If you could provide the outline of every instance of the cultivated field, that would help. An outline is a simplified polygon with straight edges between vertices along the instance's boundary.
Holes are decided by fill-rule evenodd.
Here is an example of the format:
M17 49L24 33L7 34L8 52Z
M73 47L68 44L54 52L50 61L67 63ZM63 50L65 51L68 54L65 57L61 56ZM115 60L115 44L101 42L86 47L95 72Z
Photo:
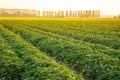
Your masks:
M56 19L34 18L0 18L0 80L120 80L120 19L61 19Z

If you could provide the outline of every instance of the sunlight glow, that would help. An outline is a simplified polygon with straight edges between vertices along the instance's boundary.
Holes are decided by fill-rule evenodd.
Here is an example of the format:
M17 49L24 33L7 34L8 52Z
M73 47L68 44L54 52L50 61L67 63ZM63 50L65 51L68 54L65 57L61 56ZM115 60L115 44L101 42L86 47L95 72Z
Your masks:
M101 14L104 15L116 15L120 14L120 0L0 0L0 8L12 8L27 9L36 9L41 11L46 10L58 11L59 10L101 10Z

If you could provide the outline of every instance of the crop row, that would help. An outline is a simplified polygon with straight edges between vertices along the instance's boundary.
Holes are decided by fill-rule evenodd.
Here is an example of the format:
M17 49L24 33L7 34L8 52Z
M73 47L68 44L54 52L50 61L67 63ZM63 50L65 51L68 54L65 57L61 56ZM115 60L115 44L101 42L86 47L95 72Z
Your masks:
M115 49L119 49L120 47L119 48L120 44L119 36L120 32L119 34L119 28L118 26L120 25L116 25L114 24L111 26L115 26L111 28L110 26L112 25L108 25L104 23L103 25L99 26L97 26L95 25L101 25L99 24L98 24L91 26L92 24L91 25L89 24L87 25L86 23L81 25L84 27L82 27L80 26L81 29L79 30L80 29L76 30L78 29L73 30L73 29L71 30L67 29L72 25L67 25L67 26L63 24L64 25L60 24L62 25L57 24L56 25L52 24L52 22L50 23L46 21L40 23L39 22L35 24L32 24L32 22L30 23L29 21L28 23L22 22L29 26L33 26L34 27L38 26L40 30L41 29L47 31L53 32L56 33L62 33L62 34L67 36L72 37L75 39L79 40L83 40L89 42L97 44L95 43L99 44L97 43L104 45ZM68 22L71 23L76 29L76 25L80 24L78 23L72 24L72 22ZM103 31L109 33L106 35L104 35ZM102 28L104 30L98 29L102 27ZM66 29L63 28L67 27L69 27ZM104 29L104 26L107 26L107 28L105 27ZM96 34L97 31L99 34ZM108 29L110 28L113 30ZM118 32L116 31L117 29L118 31ZM95 26L97 27L92 27ZM110 34L115 34L113 35ZM59 23L58 21L57 23ZM62 29L61 27L62 26ZM90 27L87 27L88 26Z
M115 58L119 58L120 60L120 50L118 50L108 47L105 46L100 44L94 44L81 40L77 40L72 38L68 36L66 36L66 33L62 33L65 31L58 32L60 31L53 32L57 29L52 29L54 30L47 28L46 29L48 30L40 29L43 27L34 26L34 27L23 25L21 23L20 27L25 28L29 30L34 31L43 35L44 33L44 35L48 35L55 38L63 38L63 39L67 38L68 39L69 37L69 41L74 42L78 44L80 43L81 45L81 42L85 44L83 45L89 46L94 50L96 50L100 52L108 55ZM117 42L116 44L118 44Z
M11 50L11 46L3 39L1 35L0 36L0 80L7 80L16 79L14 78L19 79L21 78L21 73L24 68L24 66L25 66L23 61L19 58L15 52Z
M77 20L73 21L52 21L48 20L50 21L20 21L20 24L24 24L25 22L25 24L30 26L30 25L34 26L38 26L44 28L48 27L50 28L57 29L55 28L60 29L69 30L75 32L82 34L84 34L82 33L93 35L91 34L102 36L109 37L113 36L111 37L120 37L120 35L117 34L120 34L119 29L118 31L119 27L119 22L117 22L113 21L113 20L109 22L102 22L98 21L100 22L94 21L75 21ZM114 24L112 23L114 22Z
M49 80L47 79L52 80L82 80L82 77L79 75L78 77L75 73L65 66L64 65L60 65L54 61L54 60L46 56L45 53L40 52L38 49L22 39L20 36L15 34L7 29L6 29L2 26L0 26L0 33L2 37L3 38L0 38L2 45L6 47L1 47L4 49L0 49L5 52L0 53L0 54L4 56L1 56L0 59L4 62L0 62L0 66L2 71L0 71L0 78L3 79L1 78L12 80L17 77L18 79L18 75L22 80ZM16 56L14 58L14 55L18 55ZM4 37L4 41L2 40ZM10 49L9 51L9 47L10 45ZM14 54L13 56L10 54ZM4 43L7 42L6 44ZM4 63L7 62L6 64ZM17 58L18 56L18 60ZM20 65L20 69L19 67Z
M62 32L58 34L57 33L53 33L49 31L46 32L46 31L39 29L38 28L40 27L33 28L33 27L20 24L21 25L17 24L14 23L15 26L20 26L18 27L24 28L33 32L33 31L40 34L45 35L47 35L53 38L57 39L61 39L69 41L74 44L78 45L79 43L79 45L84 44L84 46L88 46L95 51L99 51L97 52L103 53L110 56L114 58L119 58L120 60L120 50L116 50L105 46L104 45L96 44L91 44L91 43L80 40L78 40L71 38L67 36L62 35Z
M83 44L82 43L77 45L73 43L70 41L59 38L56 39L51 37L48 35L42 35L42 32L41 34L33 31L30 31L26 29L20 28L19 24L18 26L14 25L10 25L10 23L6 23L6 26L4 23L4 26L10 30L18 34L26 40L34 45L41 50L42 50L57 58L57 59L61 60L69 65L71 65L79 72L85 74L88 78L94 80L92 79L105 80L103 79L112 80L110 79L116 80L120 78L120 63L119 65L120 61L119 60L111 57L107 55L100 53L97 51L92 50L90 47Z

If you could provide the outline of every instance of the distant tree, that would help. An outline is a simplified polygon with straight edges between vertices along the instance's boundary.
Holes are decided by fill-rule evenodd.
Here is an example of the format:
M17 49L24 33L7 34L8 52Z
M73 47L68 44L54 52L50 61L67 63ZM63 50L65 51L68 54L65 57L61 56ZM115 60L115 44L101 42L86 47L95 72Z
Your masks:
M120 15L117 17L120 18Z

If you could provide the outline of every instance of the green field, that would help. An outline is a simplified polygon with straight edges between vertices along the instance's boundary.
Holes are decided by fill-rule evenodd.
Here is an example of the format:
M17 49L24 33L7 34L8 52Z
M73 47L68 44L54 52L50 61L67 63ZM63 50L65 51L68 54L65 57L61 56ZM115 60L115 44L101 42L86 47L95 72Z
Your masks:
M0 80L120 80L120 19L72 19L52 18L48 19L42 18L0 18Z

